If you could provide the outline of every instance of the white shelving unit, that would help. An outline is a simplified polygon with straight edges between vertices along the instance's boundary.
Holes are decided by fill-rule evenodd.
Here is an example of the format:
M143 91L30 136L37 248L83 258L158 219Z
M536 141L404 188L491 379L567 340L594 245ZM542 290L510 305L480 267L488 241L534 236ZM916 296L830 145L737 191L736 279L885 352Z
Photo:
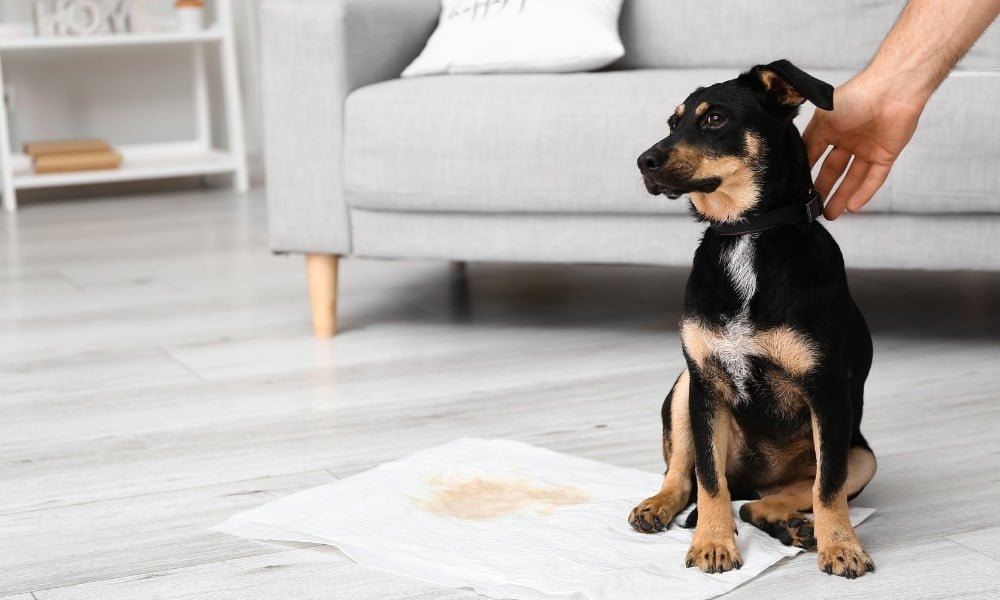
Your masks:
M115 147L124 157L119 169L43 174L33 173L29 157L10 148L8 113L5 104L0 100L0 177L3 208L10 213L17 210L16 191L22 189L204 175L231 174L233 189L243 192L248 186L242 115L230 0L214 0L216 21L211 27L195 32L160 32L82 36L63 36L0 38L0 99L4 98L3 58L11 53L66 48L79 49L160 45L189 45L191 50L192 95L191 104L195 119L195 140ZM212 125L207 76L206 50L212 50L219 61L226 122L226 148L213 147L211 136Z

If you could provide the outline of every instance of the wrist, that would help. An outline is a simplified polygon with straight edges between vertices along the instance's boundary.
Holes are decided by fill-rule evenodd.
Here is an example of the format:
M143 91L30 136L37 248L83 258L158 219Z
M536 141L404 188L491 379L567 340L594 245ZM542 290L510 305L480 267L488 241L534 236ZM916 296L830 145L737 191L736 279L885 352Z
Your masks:
M912 106L919 110L923 109L936 87L936 83L928 80L916 69L912 70L904 67L886 69L874 63L852 79L850 83L858 87L873 103L886 100L907 104Z

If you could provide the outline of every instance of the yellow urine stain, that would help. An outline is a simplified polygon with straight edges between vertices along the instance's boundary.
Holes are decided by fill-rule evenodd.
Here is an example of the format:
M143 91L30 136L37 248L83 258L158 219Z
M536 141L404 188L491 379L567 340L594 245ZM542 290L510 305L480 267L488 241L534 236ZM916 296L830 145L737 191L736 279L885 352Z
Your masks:
M537 485L527 480L515 478L495 478L447 476L428 478L429 498L414 498L416 505L423 510L436 514L474 520L486 520L496 517L517 513L529 508L546 515L560 507L584 502L587 498L586 494L578 488L568 485Z

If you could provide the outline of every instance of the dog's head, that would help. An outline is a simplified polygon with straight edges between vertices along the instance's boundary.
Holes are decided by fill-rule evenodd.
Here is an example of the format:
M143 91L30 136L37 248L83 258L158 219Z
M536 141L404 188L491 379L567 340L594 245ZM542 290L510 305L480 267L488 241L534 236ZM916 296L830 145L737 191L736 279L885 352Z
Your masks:
M784 59L765 65L758 65L735 79L695 90L674 112L668 121L670 134L639 156L638 165L648 192L674 199L688 193L699 218L715 222L731 222L776 207L792 198L804 198L811 184L804 144L792 121L806 100L825 110L833 109L833 86L809 75Z

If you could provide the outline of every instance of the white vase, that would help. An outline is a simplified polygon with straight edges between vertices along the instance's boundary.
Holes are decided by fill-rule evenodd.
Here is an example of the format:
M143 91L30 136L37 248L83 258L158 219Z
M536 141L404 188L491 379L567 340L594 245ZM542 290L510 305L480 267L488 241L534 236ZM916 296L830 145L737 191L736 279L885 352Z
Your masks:
M194 32L203 30L204 16L204 9L200 7L179 7L175 9L178 17L179 30L183 32Z

